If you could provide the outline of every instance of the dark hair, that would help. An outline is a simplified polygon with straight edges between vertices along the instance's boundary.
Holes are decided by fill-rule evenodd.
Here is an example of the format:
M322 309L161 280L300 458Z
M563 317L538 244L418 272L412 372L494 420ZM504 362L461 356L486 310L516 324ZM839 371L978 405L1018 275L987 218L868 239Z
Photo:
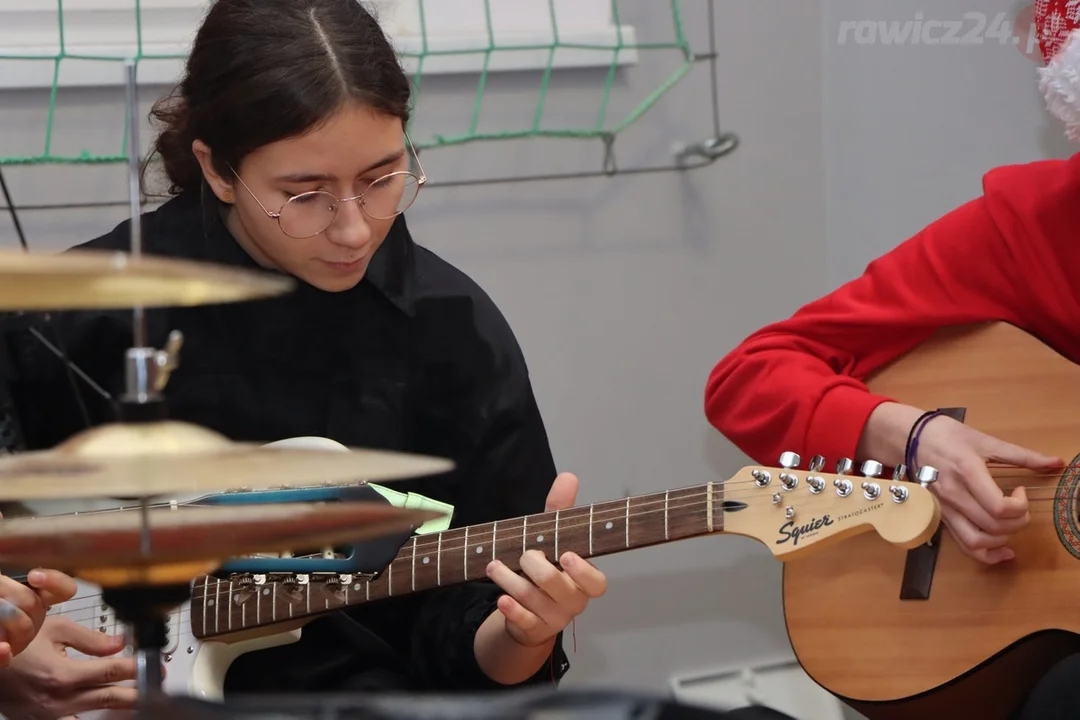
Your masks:
M409 121L410 85L395 52L375 18L356 0L215 0L196 35L182 81L171 95L157 102L150 114L163 126L153 148L162 159L171 194L199 188L204 176L190 146L198 138L212 148L215 169L224 176L231 176L227 163L238 169L243 158L263 145L303 134L327 119L348 99L358 100L378 111Z

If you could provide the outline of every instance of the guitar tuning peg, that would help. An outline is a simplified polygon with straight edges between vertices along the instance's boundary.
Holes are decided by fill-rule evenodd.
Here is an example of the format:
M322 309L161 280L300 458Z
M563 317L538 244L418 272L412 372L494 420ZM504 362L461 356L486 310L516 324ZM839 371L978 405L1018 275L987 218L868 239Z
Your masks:
M917 474L917 478L921 486L925 488L937 481L938 476L938 470L930 466L921 466Z
M809 465L808 470L813 473L819 472L825 465L825 458L821 455L815 455L811 460Z
M798 467L801 461L800 456L796 453L789 451L781 453L779 460L780 466L786 469L793 469Z
M902 482L906 474L906 466L903 464L898 464L894 469L892 477L893 482Z
M880 476L884 468L881 463L873 460L866 460L861 467L861 471L864 476L874 478Z
M841 458L837 463L835 469L835 474L840 475L845 475L850 473L853 467L853 461L849 458Z

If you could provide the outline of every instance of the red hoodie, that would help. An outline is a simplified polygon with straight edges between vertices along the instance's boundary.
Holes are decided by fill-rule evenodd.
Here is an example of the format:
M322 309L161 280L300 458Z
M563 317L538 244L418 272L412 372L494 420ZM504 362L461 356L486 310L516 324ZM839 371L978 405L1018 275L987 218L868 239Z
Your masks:
M891 399L870 393L863 381L870 373L916 346L942 327L997 320L1009 322L1036 336L1073 361L1080 359L1080 153L1070 158L997 168L984 175L982 196L959 207L869 265L862 276L800 309L790 318L756 331L716 365L707 382L705 406L708 421L758 464L775 465L781 452L793 449L805 459L820 453L831 463L842 457L853 458L864 424L874 407Z

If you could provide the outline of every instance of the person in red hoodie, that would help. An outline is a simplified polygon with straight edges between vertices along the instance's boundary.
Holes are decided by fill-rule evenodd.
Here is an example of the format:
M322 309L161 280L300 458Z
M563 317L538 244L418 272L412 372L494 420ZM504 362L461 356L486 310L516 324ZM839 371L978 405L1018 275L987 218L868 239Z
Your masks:
M889 466L913 461L906 456L909 435L928 409L908 406L869 391L864 379L872 372L917 346L941 328L989 321L1006 321L1036 336L1073 361L1080 362L1080 294L1071 275L1080 269L1080 153L1066 160L1045 160L993 169L984 176L982 196L963 204L869 265L863 275L800 309L791 317L753 333L715 366L707 381L705 405L707 420L755 462L774 465L783 450L832 458L874 459ZM988 473L986 462L995 461L1033 469L1060 466L1065 462L993 437L942 415L921 423L916 462L939 469L938 481L932 486L942 504L942 522L966 554L990 565L1013 559L1008 538L1028 523L1030 511L1023 487L1005 495ZM1040 46L1047 65L1038 72L1049 109L1065 123L1069 137L1080 141L1080 4L1075 0L1036 0L1035 13ZM1051 670L1016 717L1045 719L1075 717L1080 701L1080 654Z

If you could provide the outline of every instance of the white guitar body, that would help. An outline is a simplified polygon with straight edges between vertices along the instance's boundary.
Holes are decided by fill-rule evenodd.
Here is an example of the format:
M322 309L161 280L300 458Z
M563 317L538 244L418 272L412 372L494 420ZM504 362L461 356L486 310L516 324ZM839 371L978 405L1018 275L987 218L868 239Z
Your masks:
M300 629L239 639L233 642L199 641L193 636L190 619L190 604L186 602L171 613L167 627L167 644L162 652L165 663L164 693L173 696L185 696L213 702L222 701L224 694L224 681L229 668L235 659L246 653L296 642L300 639ZM116 620L112 609L102 602L100 587L77 580L78 591L71 600L51 607L47 615L60 615L94 631L114 635L126 633L126 628ZM115 509L115 501L101 500L55 501L24 504L32 514L40 516ZM311 449L348 451L343 445L322 437L298 437L270 443L265 446L287 446ZM78 717L84 720L125 720L135 716L132 711L101 710L79 713ZM70 648L67 654L73 658L87 657ZM196 496L174 499L180 503L198 500ZM134 654L130 646L121 653L129 658ZM134 681L119 684L134 687Z
M211 641L199 641L191 634L190 607L186 602L171 613L167 627L168 641L163 653L165 672L163 689L167 695L188 697L215 702L222 700L224 679L231 664L242 654L298 641L301 633L299 629L229 642ZM77 595L67 602L53 606L47 614L62 616L94 631L109 634L124 634L126 629L114 618L112 609L102 603L100 590L97 586L79 581ZM104 711L79 712L79 718L90 720L119 720L134 717L131 711ZM69 648L68 655L73 658L87 657ZM134 654L130 646L120 654L130 657ZM131 680L120 685L135 686Z

